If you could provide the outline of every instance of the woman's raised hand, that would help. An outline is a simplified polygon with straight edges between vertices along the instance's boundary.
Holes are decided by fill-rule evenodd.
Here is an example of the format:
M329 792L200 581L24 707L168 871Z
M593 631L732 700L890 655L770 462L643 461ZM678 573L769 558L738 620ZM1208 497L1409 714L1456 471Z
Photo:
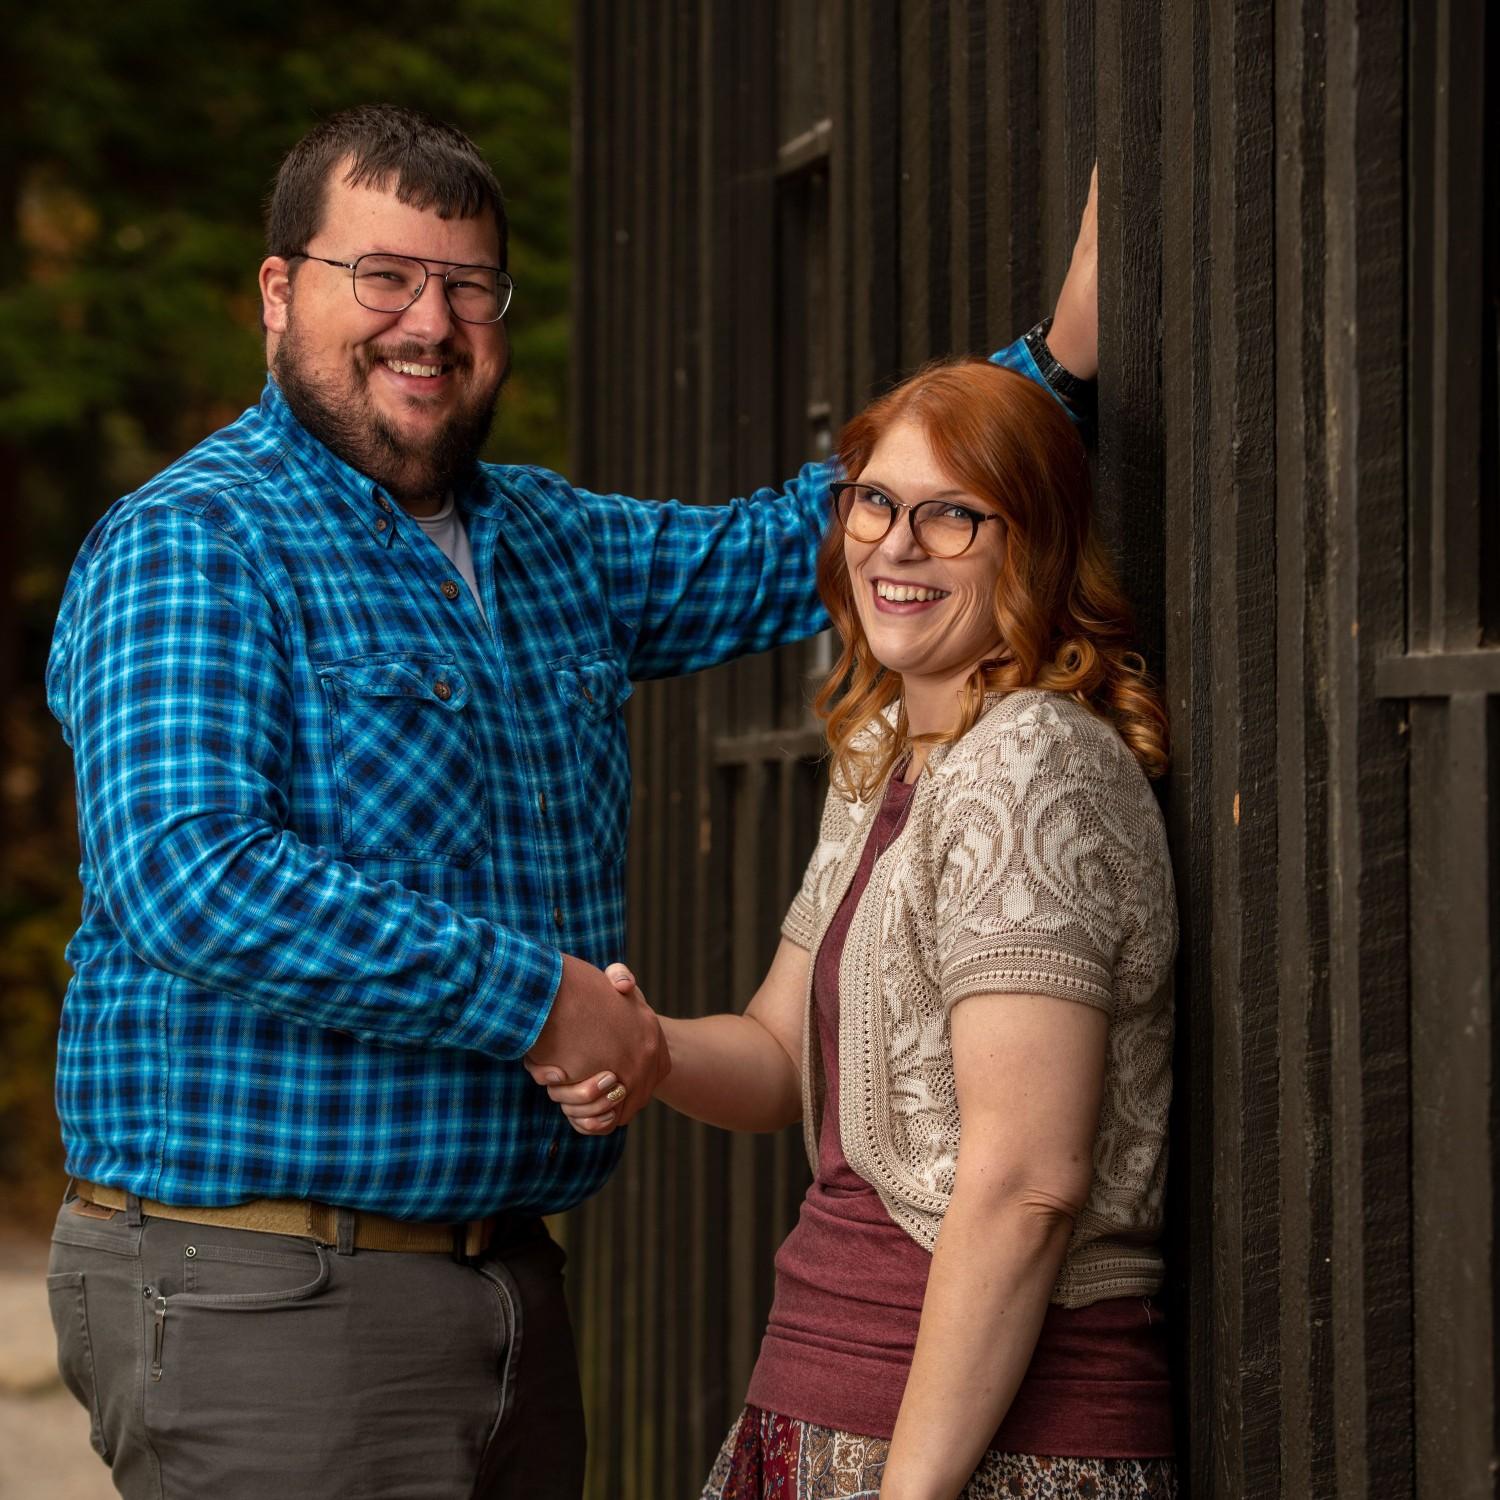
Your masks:
M1098 177L1096 165L1091 176L1089 189L1068 271L1059 295L1047 341L1052 354L1067 370L1081 379L1094 380L1098 375L1098 259L1097 204Z

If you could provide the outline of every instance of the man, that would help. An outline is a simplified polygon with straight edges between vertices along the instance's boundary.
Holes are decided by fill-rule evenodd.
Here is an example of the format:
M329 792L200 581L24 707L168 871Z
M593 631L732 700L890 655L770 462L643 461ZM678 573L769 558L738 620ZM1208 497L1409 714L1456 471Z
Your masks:
M58 1218L49 1284L65 1378L92 1415L94 1442L126 1496L577 1496L584 1462L579 1390L557 1252L541 1223L603 1184L620 1143L577 1136L525 1074L524 1055L572 1079L609 1071L626 1120L644 1106L668 1064L653 1015L615 990L598 967L620 955L629 769L620 709L634 679L688 672L821 629L812 576L829 472L811 465L786 490L712 509L579 492L546 471L477 464L507 363L506 225L498 184L470 141L407 110L370 106L328 119L288 154L274 187L260 281L271 375L259 404L109 511L85 544L67 585L49 669L49 698L75 752L84 894L60 1043L58 1101L74 1186ZM1092 320L1085 253L1064 321L1086 367ZM1037 332L1002 356L1039 378L1047 347Z

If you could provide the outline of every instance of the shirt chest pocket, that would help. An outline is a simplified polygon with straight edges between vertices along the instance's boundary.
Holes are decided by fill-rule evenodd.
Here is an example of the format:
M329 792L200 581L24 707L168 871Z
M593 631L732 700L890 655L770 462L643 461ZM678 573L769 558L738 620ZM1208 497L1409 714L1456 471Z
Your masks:
M437 657L387 656L326 665L318 670L330 716L335 781L342 848L347 855L444 861L468 866L489 847L489 816L477 737L469 704L472 684L454 662Z
M629 819L631 788L631 770L623 707L634 688L618 659L607 650L554 660L551 664L567 724L565 733L572 742L578 779L573 805L578 808L590 842L611 862L624 858Z

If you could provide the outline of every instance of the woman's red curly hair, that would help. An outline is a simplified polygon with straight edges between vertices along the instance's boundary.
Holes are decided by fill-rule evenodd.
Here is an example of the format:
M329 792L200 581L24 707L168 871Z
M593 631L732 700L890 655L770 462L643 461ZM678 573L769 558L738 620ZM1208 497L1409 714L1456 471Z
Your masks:
M1032 687L1068 695L1113 724L1148 776L1161 776L1168 765L1168 721L1161 697L1135 649L1132 611L1093 523L1092 487L1083 444L1059 404L1033 381L977 357L931 364L865 408L841 432L837 450L847 476L858 478L883 435L901 422L920 424L943 471L956 484L991 503L1003 517L1004 557L992 604L1002 646L999 655L978 664L962 688L960 723L948 732L911 736L901 706L892 719L886 711L901 698L901 680L873 657L852 595L841 529L835 520L825 537L818 564L818 589L843 645L838 660L814 699L831 747L834 783L850 798L866 798L878 788L915 740L933 744L957 740L981 717L987 695Z

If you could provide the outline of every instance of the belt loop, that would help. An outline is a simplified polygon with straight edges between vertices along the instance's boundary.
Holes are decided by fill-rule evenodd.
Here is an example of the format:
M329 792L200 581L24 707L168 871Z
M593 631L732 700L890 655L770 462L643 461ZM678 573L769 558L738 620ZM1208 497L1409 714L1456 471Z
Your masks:
M142 1223L142 1212L141 1201L138 1195L128 1190L125 1192L126 1206L126 1223L129 1228L140 1227Z
M355 1211L348 1208L340 1207L335 1210L336 1220L336 1253L342 1256L352 1255L355 1250L355 1238L356 1216Z

